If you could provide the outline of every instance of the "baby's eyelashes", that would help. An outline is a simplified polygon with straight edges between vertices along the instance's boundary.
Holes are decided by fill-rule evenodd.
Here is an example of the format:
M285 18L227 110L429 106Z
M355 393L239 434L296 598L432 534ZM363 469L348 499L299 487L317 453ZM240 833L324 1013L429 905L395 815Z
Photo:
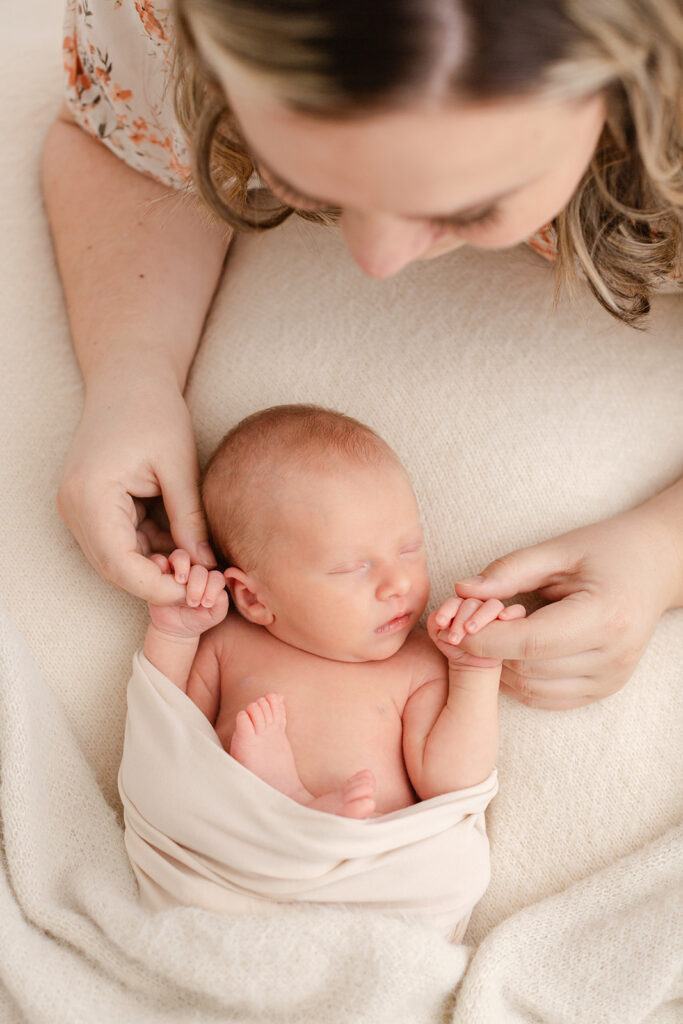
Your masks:
M369 563L357 561L359 562L343 562L339 565L335 565L334 569L330 569L327 576L342 576L352 572L359 572L363 569L367 569Z

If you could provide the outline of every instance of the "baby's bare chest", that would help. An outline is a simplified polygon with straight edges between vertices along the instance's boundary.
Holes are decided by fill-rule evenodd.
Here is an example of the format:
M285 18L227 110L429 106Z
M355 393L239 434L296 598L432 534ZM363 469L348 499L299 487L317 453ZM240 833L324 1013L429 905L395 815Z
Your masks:
M402 750L402 714L410 687L410 677L403 660L357 664L329 662L286 647L276 641L276 645L243 643L240 651L221 662L221 698L216 731L225 749L229 749L237 713L253 701L273 691L285 696L288 735L302 782L313 794L335 788L356 771L370 767L377 780L377 804L382 813L414 802L415 797L405 769Z

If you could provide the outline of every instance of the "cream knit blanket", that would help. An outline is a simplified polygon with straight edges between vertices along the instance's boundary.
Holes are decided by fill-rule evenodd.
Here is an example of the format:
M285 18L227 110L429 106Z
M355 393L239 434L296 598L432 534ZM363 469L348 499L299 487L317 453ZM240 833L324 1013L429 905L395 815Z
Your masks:
M683 613L663 616L628 686L602 703L568 713L539 712L501 698L500 791L487 812L492 882L472 913L464 946L451 945L429 927L360 909L280 905L275 915L228 915L183 906L152 915L141 907L126 850L116 779L122 752L130 658L146 630L146 608L96 577L55 511L53 495L84 397L40 194L39 169L42 140L60 102L61 0L6 0L0 7L0 164L2 401L0 405L0 599L9 612L0 618L0 1024L538 1024L679 1024L682 1004L674 1002L683 944L681 812ZM317 400L369 422L397 449L411 474L424 513L434 604L448 594L454 579L476 572L498 555L631 507L683 472L683 320L680 294L657 298L647 334L615 325L583 289L575 302L552 308L552 277L544 261L523 248L492 254L467 249L409 269L388 282L366 280L349 261L336 233L293 221L263 237L244 237L231 253L187 392L203 458L229 426L254 409L279 402Z
M408 916L436 928L453 941L462 940L472 908L486 890L490 875L484 811L498 789L496 771L478 786L447 794L378 818L359 821L308 809L273 789L227 754L207 719L191 701L143 656L136 654L128 690L128 711L119 785L126 827L125 840L145 905L154 911L184 904L227 913L271 913L278 903L298 902L357 905Z

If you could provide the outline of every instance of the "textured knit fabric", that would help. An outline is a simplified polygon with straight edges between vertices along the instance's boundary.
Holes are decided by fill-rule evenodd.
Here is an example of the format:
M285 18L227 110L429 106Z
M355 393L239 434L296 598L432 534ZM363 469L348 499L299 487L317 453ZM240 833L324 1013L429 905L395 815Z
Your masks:
M116 778L122 752L130 658L142 641L148 616L144 605L98 578L55 510L54 495L84 397L40 191L40 147L61 102L61 7L52 0L6 0L0 44L0 131L11 143L0 149L0 189L3 400L0 404L1 597L9 613L0 617L0 1019L5 1024L443 1024L676 1024L680 1021L681 869L683 613L663 615L628 685L607 700L572 712L544 712L501 698L500 791L487 812L492 881L472 915L464 946L454 946L421 925L359 910L285 907L273 917L229 916L183 907L151 915L142 909L126 851ZM615 324L580 285L576 299L553 308L551 274L526 247L494 254L463 250L407 269L389 282L366 279L353 264L336 233L294 221L262 237L241 237L234 242L187 389L202 458L243 415L276 402L317 401L369 422L397 450L415 484L425 523L434 608L462 576L480 571L492 558L632 507L680 477L683 460L683 332L681 296L657 296L646 334Z

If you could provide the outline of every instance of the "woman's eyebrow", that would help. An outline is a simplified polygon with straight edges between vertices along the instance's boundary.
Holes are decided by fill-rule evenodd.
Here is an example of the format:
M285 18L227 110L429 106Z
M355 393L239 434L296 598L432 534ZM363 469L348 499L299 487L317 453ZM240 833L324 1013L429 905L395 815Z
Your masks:
M466 207L440 214L436 213L416 215L404 215L405 220L456 220L460 218L465 219L490 208L519 191L533 182L526 182L515 186L505 191L470 204ZM336 206L328 200L307 195L284 179L260 158L256 158L257 169L262 168L275 185L279 187L307 203L322 206Z

